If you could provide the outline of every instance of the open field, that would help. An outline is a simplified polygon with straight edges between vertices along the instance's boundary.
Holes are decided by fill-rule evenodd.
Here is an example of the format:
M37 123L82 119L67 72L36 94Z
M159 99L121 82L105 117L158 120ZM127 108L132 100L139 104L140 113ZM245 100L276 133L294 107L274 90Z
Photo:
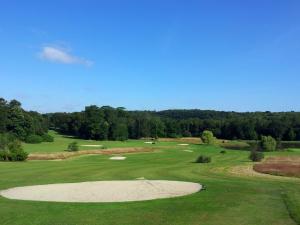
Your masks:
M119 148L114 148L98 150L85 150L69 152L64 152L44 153L33 153L29 154L28 159L29 160L61 160L84 155L95 155L99 154L106 155L118 155L128 153L143 153L152 152L160 148L155 148L135 147L121 147Z
M12 200L0 197L0 207L1 225L57 225L61 224L70 225L111 225L115 224L130 225L144 224L199 225L257 225L261 224L276 225L295 225L300 223L300 178L281 179L281 177L265 176L249 176L241 169L238 174L230 172L232 168L243 167L251 168L252 164L248 159L249 152L234 150L226 150L226 154L220 154L221 147L191 144L187 146L178 146L176 142L161 142L154 147L161 146L160 150L147 153L123 154L128 158L120 161L108 160L112 155L87 155L60 161L36 161L0 163L0 190L15 187L32 185L94 181L119 180L135 180L141 177L150 180L168 180L193 182L205 185L207 189L187 196L165 199L125 203L81 203L43 202ZM61 152L73 139L56 135L55 143L45 143L34 145L25 145L26 150L32 152ZM105 144L111 147L123 147L127 146L144 147L150 147L142 141L114 142L100 142L77 140L81 144ZM300 150L294 149L290 151L266 153L266 156L300 156ZM208 164L198 164L193 162L201 153L212 157L212 162Z
M100 141L88 140L74 138L76 137L60 135L53 131L48 132L55 138L55 142L45 142L38 144L32 144L24 143L24 150L29 153L44 153L63 152L67 150L68 144L74 141L78 142L79 150L95 150L103 148L101 147L108 148L112 148L135 147L151 147L176 145L178 143L174 141L168 142L158 142L155 144L147 144L145 140L137 140L115 141Z

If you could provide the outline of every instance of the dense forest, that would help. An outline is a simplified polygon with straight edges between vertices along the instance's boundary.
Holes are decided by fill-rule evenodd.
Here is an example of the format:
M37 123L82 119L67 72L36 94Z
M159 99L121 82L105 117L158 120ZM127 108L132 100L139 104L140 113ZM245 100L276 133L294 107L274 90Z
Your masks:
M211 130L217 138L228 139L235 139L254 140L259 139L263 135L269 135L279 140L286 140L291 141L296 140L300 140L300 112L281 112L277 113L267 112L249 112L245 113L229 112L206 110L177 110L155 111L127 111L123 108L113 108L108 106L98 107L93 105L86 107L83 112L67 113L59 113L47 114L51 128L60 131L61 133L73 135L83 138L92 139L103 140L107 139L112 140L124 140L128 138L135 139L145 137L150 137L154 138L161 137L199 137L204 130Z
M16 100L13 100L9 102L2 98L0 98L0 133L8 133L23 141L30 135L41 135L45 134L48 130L49 125L46 117L36 112L30 111L26 111L21 107L21 103Z
M80 112L66 113L51 113L43 115L39 113L22 109L20 102L13 100L9 102L0 97L0 133L8 133L12 134L21 140L26 140L26 138L32 135L37 135L42 136L50 129L56 130L64 134L73 135L86 139L107 140L125 140L129 138L134 139L145 137L199 137L204 130L211 130L217 138L228 139L237 139L252 140L259 139L263 135L269 135L279 140L300 140L300 112L280 112L276 113L268 112L249 112L243 113L206 110L176 110L154 111L128 111L121 107L115 108L108 106L99 107L94 105L86 107L84 111Z
M36 112L28 112L21 108L21 103L15 100L8 102L4 99L0 97L0 161L23 161L27 159L28 154L23 150L21 141L31 142L33 140L40 139L40 141L48 141L50 136L47 133L49 125L46 117Z

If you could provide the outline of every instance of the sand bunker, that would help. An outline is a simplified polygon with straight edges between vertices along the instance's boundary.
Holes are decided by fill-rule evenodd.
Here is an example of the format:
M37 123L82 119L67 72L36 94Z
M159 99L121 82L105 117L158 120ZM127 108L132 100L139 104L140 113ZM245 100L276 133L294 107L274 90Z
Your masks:
M180 146L188 146L190 144L177 144Z
M82 145L80 146L87 147L102 147L104 145Z
M197 183L174 181L152 180L134 180L132 181L99 181L93 182L71 183L54 184L18 187L0 191L0 195L10 199L57 202L118 202L139 201L155 199L168 198L187 195L200 191L202 187L201 185Z
M127 158L123 156L114 156L109 158L111 159L109 160L124 160Z
M153 142L143 142L146 144L153 144Z
M193 150L184 150L182 151L189 152L193 152Z

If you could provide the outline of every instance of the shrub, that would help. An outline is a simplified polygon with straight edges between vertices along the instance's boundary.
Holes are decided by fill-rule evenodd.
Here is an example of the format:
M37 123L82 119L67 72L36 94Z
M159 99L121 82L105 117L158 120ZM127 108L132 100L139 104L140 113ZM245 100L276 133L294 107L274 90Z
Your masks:
M201 136L202 142L206 144L214 144L215 142L215 138L212 132L207 130L203 131L203 132Z
M33 134L34 135L31 135L27 136L26 140L25 141L26 143L30 143L35 144L40 143L44 140L43 139L41 136Z
M220 152L221 154L225 154L227 152L225 150L221 150Z
M8 143L7 144L4 149L0 150L0 161L24 161L27 159L28 155L23 149L21 145L21 142L15 139L15 140L12 141Z
M261 146L264 151L275 151L276 149L277 143L275 139L273 137L269 136L262 136L261 139Z
M78 151L79 150L78 143L77 142L73 142L69 144L68 147L68 151Z
M14 141L9 142L7 146L8 150L12 152L16 151L20 151L23 150L22 146L20 141L16 140L12 140Z
M23 150L20 150L16 151L10 152L9 159L11 161L25 161L27 159L28 155L28 153Z
M211 161L211 157L202 155L200 155L196 160L195 162L198 163L210 163Z
M44 142L53 142L54 141L54 137L46 133L42 135L42 138Z
M0 161L8 161L9 151L4 150L0 150Z
M4 150L6 146L8 141L7 142L7 138L6 135L2 134L0 134L0 150Z
M4 150L6 149L8 144L13 141L17 139L16 138L15 135L14 135L10 133L2 133L4 134L0 134L0 151L1 149Z
M261 152L255 151L251 151L250 156L249 154L249 159L254 162L258 162L262 160L264 158L264 154Z

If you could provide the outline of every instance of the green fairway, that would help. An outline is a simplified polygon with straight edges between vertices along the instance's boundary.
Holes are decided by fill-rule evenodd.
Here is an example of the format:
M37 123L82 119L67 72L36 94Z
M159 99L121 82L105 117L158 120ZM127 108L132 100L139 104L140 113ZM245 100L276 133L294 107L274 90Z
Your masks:
M192 225L295 225L300 223L300 179L286 179L278 177L250 176L246 174L230 174L230 168L237 166L246 166L250 164L248 157L249 151L226 150L227 154L219 154L221 148L202 145L191 145L180 148L174 143L165 142L159 145L174 145L156 152L139 154L128 154L125 161L112 161L107 159L111 156L101 155L83 156L61 161L36 161L0 163L0 189L4 189L17 186L57 183L104 180L132 180L142 176L148 179L190 181L203 184L208 188L200 192L188 196L168 199L126 203L57 203L11 200L0 197L0 207L1 225L92 225L101 224L106 225L121 224L136 225L134 224ZM72 139L56 136L56 141L52 143L45 143L36 145L25 145L26 150L32 152L40 152L63 151L65 147ZM109 147L132 146L139 146L144 145L144 141L111 142L97 142L78 140L79 143L104 143ZM212 156L212 162L208 164L197 164L193 162L199 154ZM281 153L271 153L266 155L300 155L300 150ZM182 149L188 149L194 152L186 152Z
M115 141L103 141L87 140L79 139L69 136L58 135L55 131L51 131L48 133L54 137L54 142L45 142L38 144L32 144L24 143L23 147L26 152L31 153L45 153L62 152L67 150L68 144L74 141L78 142L79 150L90 150L101 149L101 146L104 146L105 148L126 147L149 147L170 146L174 146L178 143L174 142L158 142L154 145L145 143L148 140L137 140ZM89 146L81 146L84 145L102 145L98 147L96 146L93 147Z

